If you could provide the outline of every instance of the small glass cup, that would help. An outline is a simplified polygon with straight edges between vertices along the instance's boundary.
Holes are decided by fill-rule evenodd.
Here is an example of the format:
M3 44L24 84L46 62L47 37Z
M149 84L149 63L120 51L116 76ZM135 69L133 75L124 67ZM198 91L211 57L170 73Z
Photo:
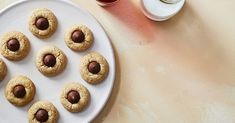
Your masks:
M97 3L101 6L110 6L119 1L121 0L96 0Z

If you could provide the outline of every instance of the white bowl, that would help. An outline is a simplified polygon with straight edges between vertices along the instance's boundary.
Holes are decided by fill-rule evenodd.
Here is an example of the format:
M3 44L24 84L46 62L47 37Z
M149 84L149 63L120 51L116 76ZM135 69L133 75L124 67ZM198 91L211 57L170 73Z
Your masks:
M174 4L168 4L163 2L159 0L143 0L141 1L142 9L142 10L145 15L146 16L150 19L152 20L159 21L163 21L168 19L172 17L178 13L182 8L185 2L185 0L181 0L178 2Z
M174 4L175 3L179 2L181 0L160 0L166 3Z

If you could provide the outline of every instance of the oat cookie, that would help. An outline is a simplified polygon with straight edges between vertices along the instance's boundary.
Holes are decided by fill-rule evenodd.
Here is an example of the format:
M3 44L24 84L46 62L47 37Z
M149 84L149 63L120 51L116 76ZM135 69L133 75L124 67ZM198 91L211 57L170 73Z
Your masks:
M89 28L84 25L74 25L66 32L65 37L65 42L67 46L71 49L75 51L84 51L91 47L91 46L93 43L93 36L92 32Z
M100 82L105 79L107 75L109 70L109 66L106 60L101 54L94 52L88 54L83 57L82 57L80 65L80 73L83 79L89 83L92 84L96 84Z
M56 17L51 10L44 8L40 8L42 9L37 9L32 12L32 14L29 19L29 29L31 32L33 34L39 38L48 38L56 31L58 22L57 21Z
M0 47L0 51L3 56L8 59L13 61L17 61L23 59L25 57L26 57L30 50L30 44L28 39L23 33L15 31L11 31L13 32L9 32L4 35L3 36L1 40Z
M73 82L66 85L65 86L62 90L60 98L61 103L64 107L66 109L71 112L79 112L83 110L88 105L90 100L90 96L89 92L86 88L86 87L78 83Z
M27 104L32 101L35 95L36 89L34 84L28 77L19 75L21 76L19 76L15 77L9 81L5 89L5 96L8 101L14 105L19 106L23 106Z
M0 81L4 79L7 73L7 67L5 63L1 58L0 61Z
M56 108L51 102L47 101L39 101L35 103L34 103L30 108L28 111L28 119L29 123L57 123L59 116L59 114Z
M36 59L36 64L37 68L40 72L46 76L54 76L62 72L65 68L67 64L67 58L65 54L58 48L54 46L46 46L38 52Z

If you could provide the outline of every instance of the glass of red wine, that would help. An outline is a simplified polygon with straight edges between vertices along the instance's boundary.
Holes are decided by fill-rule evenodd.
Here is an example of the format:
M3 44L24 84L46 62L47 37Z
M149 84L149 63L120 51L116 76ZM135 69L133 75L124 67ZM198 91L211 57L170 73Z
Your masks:
M120 0L96 0L99 5L104 6L108 6L112 5Z

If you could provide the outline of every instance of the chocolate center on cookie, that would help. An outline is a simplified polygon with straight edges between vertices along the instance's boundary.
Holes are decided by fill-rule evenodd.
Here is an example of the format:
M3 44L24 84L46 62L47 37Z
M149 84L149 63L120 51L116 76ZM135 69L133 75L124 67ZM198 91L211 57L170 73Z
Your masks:
M48 54L44 56L43 61L45 65L49 67L53 67L56 63L56 57L55 56L51 54Z
M43 17L39 17L41 18L37 18L35 24L37 28L41 30L45 30L49 27L49 23L47 19Z
M20 44L18 40L14 38L12 39L10 39L7 43L7 48L12 51L16 51L19 50L20 46Z
M13 90L13 92L14 96L18 98L22 98L26 95L26 91L24 86L20 85L16 85Z
M94 61L93 61L89 63L88 66L88 71L94 74L96 74L100 72L100 64L98 62Z
M37 121L42 122L46 122L48 119L49 118L48 113L47 111L43 109L39 109L36 113L35 116Z
M72 33L71 38L75 43L81 43L85 40L85 36L83 32L80 30L76 30Z
M76 91L74 90L70 90L72 91L69 91L67 95L67 99L70 103L74 104L79 102L80 98L80 94Z

